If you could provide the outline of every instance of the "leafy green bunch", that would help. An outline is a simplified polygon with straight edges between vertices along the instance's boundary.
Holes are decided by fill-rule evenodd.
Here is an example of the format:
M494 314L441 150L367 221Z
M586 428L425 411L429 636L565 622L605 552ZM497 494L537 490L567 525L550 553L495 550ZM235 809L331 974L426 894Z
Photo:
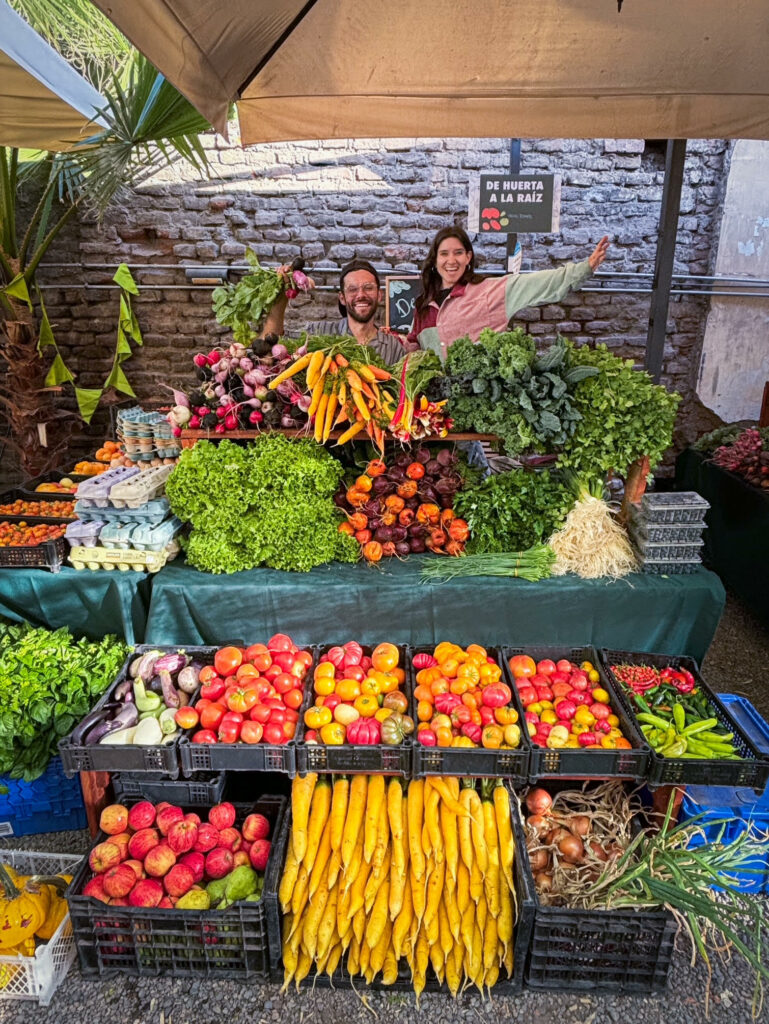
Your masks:
M459 491L454 502L454 512L467 521L472 534L467 547L468 552L479 554L522 551L547 540L553 532L561 526L574 503L574 497L569 487L547 471L515 470L490 476L478 484Z
M561 337L542 355L537 358L534 340L520 328L510 332L497 333L486 327L475 344L468 336L455 342L448 351L445 369L450 378L448 411L457 428L498 434L503 440L505 451L513 456L529 451L546 452L562 447L573 433L580 416L572 400L572 391L577 382L598 371L586 366L566 367L567 345Z
M671 443L673 428L680 396L654 383L646 372L634 369L632 360L624 360L610 353L604 344L591 349L585 346L576 346L569 342L567 360L571 369L593 367L598 372L577 384L573 397L574 406L580 416L574 433L559 460L559 466L571 467L584 476L601 474L613 469L623 473L638 458L649 456L651 469L656 466Z
M39 777L47 768L50 758L56 754L59 739L68 733L93 706L98 698L114 680L128 652L127 645L112 635L100 641L75 640L65 627L55 631L23 625L0 625L0 773L31 781Z
M280 275L274 270L262 268L255 253L249 248L245 252L246 258L252 269L236 284L229 284L215 289L212 294L213 310L218 322L231 329L235 341L248 346L257 335L258 329L264 317L275 302L284 286L284 282Z
M243 448L226 439L218 443L200 442L193 448L185 450L167 483L166 492L175 515L194 526L187 544L187 560L201 570L214 573L228 573L263 565L285 570L304 571L333 560L354 562L359 556L359 544L338 530L341 514L331 499L343 474L343 467L321 447L310 440L297 440L278 435L265 435Z

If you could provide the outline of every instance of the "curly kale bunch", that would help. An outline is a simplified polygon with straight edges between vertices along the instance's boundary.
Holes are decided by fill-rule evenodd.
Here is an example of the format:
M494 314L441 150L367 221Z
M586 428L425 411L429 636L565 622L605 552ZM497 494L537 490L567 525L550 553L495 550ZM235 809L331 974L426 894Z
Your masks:
M293 440L280 435L265 435L243 448L226 439L217 444L203 441L184 451L165 488L174 513L194 527L186 545L188 561L203 571L228 573L263 565L285 570L304 571L333 560L354 562L359 556L359 544L337 530L342 517L331 499L343 474L343 468L330 454L310 440Z

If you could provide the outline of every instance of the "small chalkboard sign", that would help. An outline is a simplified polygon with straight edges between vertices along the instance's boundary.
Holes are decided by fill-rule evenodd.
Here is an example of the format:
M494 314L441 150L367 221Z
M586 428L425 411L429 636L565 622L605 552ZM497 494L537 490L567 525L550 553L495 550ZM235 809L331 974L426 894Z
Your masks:
M385 281L386 311L386 326L390 329L399 333L408 333L412 327L416 300L421 293L421 279L419 275L404 275L402 276L386 276Z

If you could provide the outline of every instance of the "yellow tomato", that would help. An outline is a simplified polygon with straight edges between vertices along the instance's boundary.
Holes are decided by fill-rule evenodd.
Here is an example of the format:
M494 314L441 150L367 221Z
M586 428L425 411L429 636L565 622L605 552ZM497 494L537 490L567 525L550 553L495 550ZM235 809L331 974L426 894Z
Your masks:
M353 679L342 679L336 685L336 694L344 701L353 701L359 697L361 693L360 683Z
M433 655L440 665L445 660L453 655L455 651L459 650L456 645L446 642L441 642L435 649Z
M466 653L472 656L476 656L481 660L485 662L488 655L488 653L486 649L480 645L472 644L466 648Z
M314 679L323 678L334 678L336 670L332 662L324 662L317 666L314 673Z
M354 702L354 707L363 718L373 717L379 709L379 703L376 697L370 694L365 694L358 697Z
M616 738L610 735L603 735L600 741L600 746L605 749L616 749L617 743Z
M340 745L344 744L346 735L346 729L342 724L335 722L323 726L320 730L320 737L322 742L327 745Z
M580 705L577 709L574 716L574 721L580 724L592 727L595 723L595 717L585 705Z
M593 700L599 703L608 704L610 703L610 695L604 688L596 688L591 691Z
M392 713L392 709L386 708L379 708L379 710L375 713L374 718L380 722L384 722Z
M449 716L444 714L438 714L433 717L432 722L433 728L452 728L451 720Z
M554 702L547 700L542 700L538 702L543 710L552 710L554 707Z
M327 707L318 707L312 706L304 714L304 723L310 729L318 729L332 722L332 711Z
M364 695L369 695L378 696L382 691L381 684L379 678L374 676L369 676L362 681L360 685L360 693Z
M452 747L472 748L476 746L469 737L459 735L453 738L451 744Z
M610 714L606 720L610 726L615 727L619 726L619 717L613 714Z
M549 724L554 725L558 721L558 717L555 711L551 709L546 709L542 711L540 717L541 721Z
M516 748L520 746L521 738L521 732L520 727L516 724L509 724L504 727L504 742L512 748Z
M316 678L314 684L314 692L319 695L324 696L334 693L336 684L333 678L334 677L323 676Z
M557 749L565 747L569 740L569 733L565 726L556 725L551 729L546 741L546 747L553 749Z

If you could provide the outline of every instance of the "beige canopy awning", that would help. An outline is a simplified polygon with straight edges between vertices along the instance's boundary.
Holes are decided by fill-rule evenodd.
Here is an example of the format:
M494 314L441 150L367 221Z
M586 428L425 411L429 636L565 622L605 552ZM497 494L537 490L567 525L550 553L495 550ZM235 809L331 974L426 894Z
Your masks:
M97 0L97 5L215 126L224 128L229 103L237 99L243 143L310 138L448 136L553 137L769 138L769 3L746 0L625 0L619 13L616 0L482 0L470 5L450 0L395 0L380 6L350 0Z
M21 148L59 151L68 148L80 139L94 131L94 120L98 121L97 111L105 105L103 97L24 21L4 0L0 0L0 145Z

